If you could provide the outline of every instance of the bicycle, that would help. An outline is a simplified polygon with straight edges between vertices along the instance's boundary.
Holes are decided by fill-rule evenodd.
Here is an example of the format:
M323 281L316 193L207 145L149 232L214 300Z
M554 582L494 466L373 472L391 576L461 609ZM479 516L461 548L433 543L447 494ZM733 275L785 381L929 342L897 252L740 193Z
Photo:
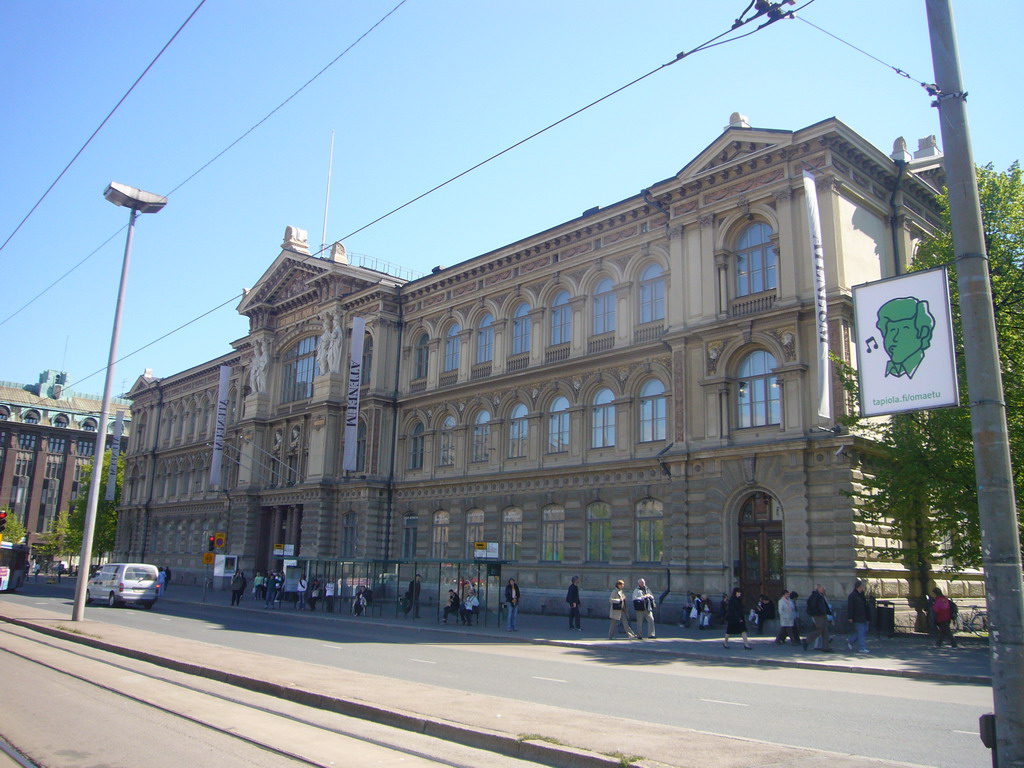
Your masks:
M956 631L968 632L980 636L988 636L989 632L987 610L973 606L969 611L959 613L955 621Z

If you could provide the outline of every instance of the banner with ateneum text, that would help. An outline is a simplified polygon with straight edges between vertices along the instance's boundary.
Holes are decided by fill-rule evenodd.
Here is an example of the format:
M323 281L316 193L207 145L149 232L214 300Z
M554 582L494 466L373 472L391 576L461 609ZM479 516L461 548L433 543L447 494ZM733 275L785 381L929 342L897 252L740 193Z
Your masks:
M362 363L365 329L365 317L353 317L350 347L350 360L348 370L347 404L345 416L344 447L342 467L343 471L353 471L357 469L357 456L358 424L362 370Z
M219 487L223 454L225 442L226 420L228 405L228 381L232 366L219 366L219 375L215 424L215 430L210 468L209 484L211 488Z
M814 276L816 329L818 360L817 372L818 402L818 414L820 418L831 421L832 417L831 400L831 368L829 356L828 322L827 311L827 294L820 220L817 202L817 194L814 176L804 170L803 179L812 254L812 260Z

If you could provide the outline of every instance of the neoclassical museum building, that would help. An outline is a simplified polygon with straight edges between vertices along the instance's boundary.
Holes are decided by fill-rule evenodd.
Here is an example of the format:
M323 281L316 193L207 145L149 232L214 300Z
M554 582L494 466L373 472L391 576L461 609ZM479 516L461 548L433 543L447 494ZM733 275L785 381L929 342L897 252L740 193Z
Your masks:
M878 561L872 548L886 532L858 522L846 493L858 483L863 439L833 426L850 405L838 378L831 376L833 419L818 417L815 287L802 172L813 173L822 228L831 352L854 365L851 287L903 272L918 242L938 225L942 159L931 136L911 155L901 139L890 157L834 118L795 130L757 129L736 113L719 137L675 174L630 197L416 280L351 262L339 243L324 257L311 255L304 231L288 226L280 252L237 308L250 328L223 356L162 378L146 374L130 389L133 422L119 522L119 557L169 565L179 579L205 572L201 557L212 531L227 534L222 551L249 574L291 562L378 561L424 564L471 561L483 546L522 587L526 607L561 607L569 577L580 575L585 593L602 596L615 579L646 578L656 594L670 589L670 601L693 591L717 595L739 584L749 596L824 583L832 594L846 594L856 576L869 579L877 595L905 596L911 575L900 563ZM226 446L220 482L211 487L209 473L219 366L230 366ZM358 414L346 407L353 319L365 319ZM346 417L355 418L356 469L342 469Z

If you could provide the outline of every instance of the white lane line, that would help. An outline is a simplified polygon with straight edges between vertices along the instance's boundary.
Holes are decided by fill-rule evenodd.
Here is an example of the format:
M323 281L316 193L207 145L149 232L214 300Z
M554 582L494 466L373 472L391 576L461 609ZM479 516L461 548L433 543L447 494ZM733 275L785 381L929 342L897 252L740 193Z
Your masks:
M172 619L168 617L160 617L160 620L167 622L170 622Z
M700 698L699 701L736 706L746 707L750 706L749 704L719 700L703 698Z
M546 677L536 676L532 676L532 679L542 680L547 681L563 683L567 683L567 680Z
M975 736L979 735L977 731L954 730L952 731L955 733Z
M410 661L427 664L437 664L437 662L435 661L426 660L414 658L411 658Z

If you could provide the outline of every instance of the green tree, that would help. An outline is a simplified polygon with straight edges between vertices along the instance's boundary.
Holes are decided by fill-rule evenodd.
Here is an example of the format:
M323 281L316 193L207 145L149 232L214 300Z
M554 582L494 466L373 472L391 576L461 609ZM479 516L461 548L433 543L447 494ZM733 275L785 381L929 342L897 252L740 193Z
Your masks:
M39 542L34 547L35 554L44 558L48 561L62 560L65 555L71 554L72 549L68 546L69 530L69 512L61 510L58 514L50 531L44 534Z
M948 207L944 196L944 227L921 245L913 262L912 271L947 265L961 402L960 407L896 414L880 426L858 425L876 439L877 452L865 460L863 484L853 494L858 503L858 513L866 522L890 526L891 536L880 553L903 562L917 577L917 595L924 597L934 561L948 557L954 570L982 565L982 556L974 457L956 268ZM1017 385L1024 368L1024 180L1016 162L1005 172L995 172L990 164L977 171L995 314L1017 503L1018 526L1022 521L1021 502L1024 496L1024 389Z
M8 509L8 514L6 528L3 534L3 540L15 544L22 542L25 538L27 534L27 530L21 520L12 512Z
M121 489L123 481L123 459L119 458L117 470L115 492L113 501L105 501L107 481L110 461L110 451L104 453L101 471L102 471L90 562L98 556L111 553L116 543L117 519L117 508L120 502ZM81 550L88 496L87 492L95 466L95 462L92 467L85 468L81 473L80 486L83 490L76 499L69 518L69 526L67 543L70 550L76 552ZM82 564L83 569L89 564Z

